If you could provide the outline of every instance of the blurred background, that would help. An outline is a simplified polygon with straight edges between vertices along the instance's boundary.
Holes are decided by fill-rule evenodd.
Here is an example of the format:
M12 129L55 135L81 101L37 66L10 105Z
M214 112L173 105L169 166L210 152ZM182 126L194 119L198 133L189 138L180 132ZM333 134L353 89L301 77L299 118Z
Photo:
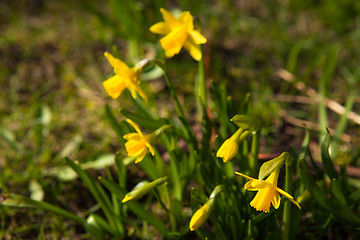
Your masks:
M107 103L114 109L127 108L131 104L126 93L117 101L112 100L103 89L102 82L113 75L113 70L104 57L104 51L112 52L130 65L145 57L154 58L159 54L160 48L158 41L160 37L149 32L149 27L162 19L159 9L163 7L176 13L186 10L192 12L197 28L209 39L204 48L205 69L208 81L226 86L235 103L241 101L247 93L251 93L252 112L261 116L265 121L261 151L276 153L288 148L287 144L297 148L301 143L304 131L293 118L318 123L317 103L308 100L302 103L295 95L308 96L291 81L298 80L317 91L323 91L328 98L344 105L349 95L355 96L352 111L359 112L359 79L360 1L346 0L329 0L325 1L297 0L243 0L197 1L183 0L171 1L159 0L57 1L51 0L15 1L1 0L0 6L0 186L4 194L11 192L42 199L72 211L81 216L93 205L94 201L82 183L73 178L69 181L59 178L59 167L65 166L65 156L83 163L106 159L117 151L123 151L116 136L104 118L104 108ZM1 236L10 239L34 239L40 236L53 239L67 238L82 239L88 236L85 231L68 220L31 209L5 209L1 206ZM193 83L198 64L187 54L182 52L167 63L180 99L190 115L193 108ZM166 87L162 79L156 78L143 83L146 91L153 92L162 117L170 116L172 109L167 102L168 95ZM341 149L345 152L351 151L358 155L359 122L349 121L344 132L345 136L339 143ZM336 128L339 114L330 111L328 122L329 128ZM134 178L142 176L135 165L127 169ZM318 86L321 79L325 81L326 89L321 90ZM101 170L91 170L94 176L103 174ZM346 140L346 136L350 136L352 140Z

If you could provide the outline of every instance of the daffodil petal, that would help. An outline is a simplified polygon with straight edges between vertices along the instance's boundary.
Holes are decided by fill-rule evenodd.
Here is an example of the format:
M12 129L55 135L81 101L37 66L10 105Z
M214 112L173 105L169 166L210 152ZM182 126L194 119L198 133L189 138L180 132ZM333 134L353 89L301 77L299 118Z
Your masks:
M255 179L246 175L239 172L236 172L235 170L235 174L239 175L249 180L258 180L256 179Z
M126 87L125 82L124 80L117 75L114 76L103 82L103 86L108 94L108 95L114 99L118 98Z
M184 44L184 48L188 51L194 60L199 61L200 61L202 57L202 53L199 45L195 43L192 41L186 41Z
M195 30L191 30L193 31L189 31L189 34L193 40L196 44L205 44L207 41L207 39L199 32Z
M175 49L176 50L172 49L170 50L165 50L165 56L168 58L170 58L177 54L179 52Z
M178 16L178 20L179 20L186 25L188 30L190 31L194 29L193 20L193 18L189 11L185 11L184 12L183 11L179 17Z
M147 103L148 99L145 93L141 87L137 84L133 84L133 86L132 86L135 91L136 89L136 93L137 91L141 97L142 97ZM136 94L135 95L136 97Z
M147 142L145 143L149 150L152 156L154 156L155 152L153 147L152 146L149 142Z
M281 194L287 198L289 199L293 199L293 198L290 194L283 190L277 187L276 190Z
M225 147L224 146L224 142L220 147L217 152L216 157L222 157L223 156L223 152Z
M137 158L135 161L135 164L141 162L145 156L147 152L148 151L143 151Z
M276 192L274 197L272 201L272 205L273 205L275 209L278 209L280 205L281 197L280 199L280 194L277 192Z
M129 119L127 119L127 121L130 125L134 126L133 127L140 136L144 136L143 135L139 127L136 123Z
M140 140L141 138L138 133L127 133L129 134L126 134L122 137L126 140Z
M165 22L170 25L175 24L177 21L176 17L173 14L166 10L162 8L161 7L160 11L162 15Z
M288 199L300 209L301 209L300 205L296 202L292 196L283 190L279 188L276 188L277 191L282 195Z
M168 24L167 24L164 22L160 22L155 24L150 27L150 30L152 33L164 35L168 34L171 30L171 29Z
M136 99L136 82L135 84L131 82L128 82L127 85L127 87L129 90L133 99Z
M300 209L301 209L300 205L293 199L289 199L290 201Z
M114 57L110 53L106 52L104 54L107 59L112 67L115 69L117 69L121 71L128 71L129 69L129 67L123 62L121 60Z

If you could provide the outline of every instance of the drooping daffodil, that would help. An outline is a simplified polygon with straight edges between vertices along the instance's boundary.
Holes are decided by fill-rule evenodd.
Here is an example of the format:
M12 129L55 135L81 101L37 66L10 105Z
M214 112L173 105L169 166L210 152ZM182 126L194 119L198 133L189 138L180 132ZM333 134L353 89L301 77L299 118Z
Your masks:
M208 201L195 212L192 217L189 224L189 230L194 231L204 224L207 219L208 219L209 215L214 207L217 196L224 190L224 186L222 185L217 185L214 189L209 198Z
M161 38L160 42L162 47L165 51L166 57L170 58L179 53L182 47L184 47L196 61L200 61L202 57L202 53L200 48L200 44L204 44L208 41L201 33L194 29L193 18L189 11L183 11L177 19L173 14L166 10L162 8L160 10L164 20L165 21L157 23L150 27L150 31L157 34L166 35L165 37Z
M127 119L128 123L130 123L136 131L136 133L130 133L123 136L123 138L128 141L125 143L125 147L129 157L130 156L137 157L135 161L135 163L142 161L148 151L148 149L153 157L155 153L153 146L151 144L155 137L154 133L143 135L138 125L129 119Z
M250 134L250 132L249 131L245 131L241 128L239 128L233 135L224 142L218 150L216 156L222 158L223 160L223 162L227 162L234 158L238 152L239 144L242 140Z
M262 211L266 213L270 211L270 204L272 204L276 210L280 205L280 194L288 199L300 209L302 208L299 205L290 194L281 189L277 187L278 178L279 176L280 168L268 175L267 179L260 181L259 179L255 179L239 172L234 172L237 174L249 180L244 186L244 188L250 191L258 191L254 198L249 204L258 211Z
M147 97L144 92L140 87L140 79L141 67L137 66L130 68L123 62L119 59L114 57L109 53L105 51L105 56L114 69L115 75L102 83L107 93L114 99L118 98L124 90L126 88L128 88L133 98L136 98L136 93L138 93L143 99L147 101Z

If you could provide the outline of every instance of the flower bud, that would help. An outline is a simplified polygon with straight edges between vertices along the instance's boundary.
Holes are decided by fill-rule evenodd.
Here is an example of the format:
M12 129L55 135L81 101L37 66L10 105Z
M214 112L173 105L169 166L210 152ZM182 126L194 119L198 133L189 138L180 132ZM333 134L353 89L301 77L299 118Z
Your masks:
M141 198L143 196L148 193L153 189L167 181L167 177L163 177L149 183L147 183L137 187L135 187L135 189L130 192L126 194L122 201L122 203L125 203L131 201L137 200Z

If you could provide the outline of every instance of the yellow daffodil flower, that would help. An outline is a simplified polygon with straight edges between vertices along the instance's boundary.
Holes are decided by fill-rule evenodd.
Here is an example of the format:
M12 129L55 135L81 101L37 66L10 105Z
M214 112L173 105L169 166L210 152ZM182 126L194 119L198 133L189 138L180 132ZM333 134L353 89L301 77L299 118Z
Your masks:
M115 58L109 53L105 52L105 56L113 68L116 75L103 82L103 85L107 93L114 99L118 98L125 88L129 89L133 98L136 98L136 91L143 99L147 101L147 98L143 90L139 87L140 81L139 79L140 75L141 69L138 67L129 68L126 64L119 59Z
M204 205L195 212L190 221L189 227L191 231L193 231L199 228L207 219L209 215L209 202L206 202Z
M180 16L177 18L167 10L161 8L160 10L164 20L165 21L157 23L150 27L150 31L156 34L167 35L161 39L160 42L165 52L166 57L170 58L179 53L182 47L186 49L195 60L199 61L202 57L201 49L200 48L200 44L204 44L208 41L202 34L195 30L194 31L193 18L189 11L182 12Z
M137 133L130 133L123 136L123 138L128 141L125 143L125 147L127 152L129 156L133 156L138 158L135 160L135 164L136 163L140 162L145 156L148 150L149 150L152 155L154 156L154 149L151 144L151 143L155 136L154 133L143 135L143 134L137 124L132 121L130 119L126 120L133 126Z
M239 128L231 137L224 142L218 150L216 156L219 157L223 158L223 162L227 162L236 156L238 149L239 142L243 140L246 136L248 136L250 132L248 131L244 131L243 129Z
M280 171L276 171L271 173L267 179L260 181L238 172L235 173L249 180L244 186L245 189L252 191L258 191L254 198L249 204L258 211L269 212L270 210L270 204L272 204L276 210L279 208L280 202L280 194L284 196L288 199L300 209L302 208L299 205L290 194L281 189L277 187L277 183Z

